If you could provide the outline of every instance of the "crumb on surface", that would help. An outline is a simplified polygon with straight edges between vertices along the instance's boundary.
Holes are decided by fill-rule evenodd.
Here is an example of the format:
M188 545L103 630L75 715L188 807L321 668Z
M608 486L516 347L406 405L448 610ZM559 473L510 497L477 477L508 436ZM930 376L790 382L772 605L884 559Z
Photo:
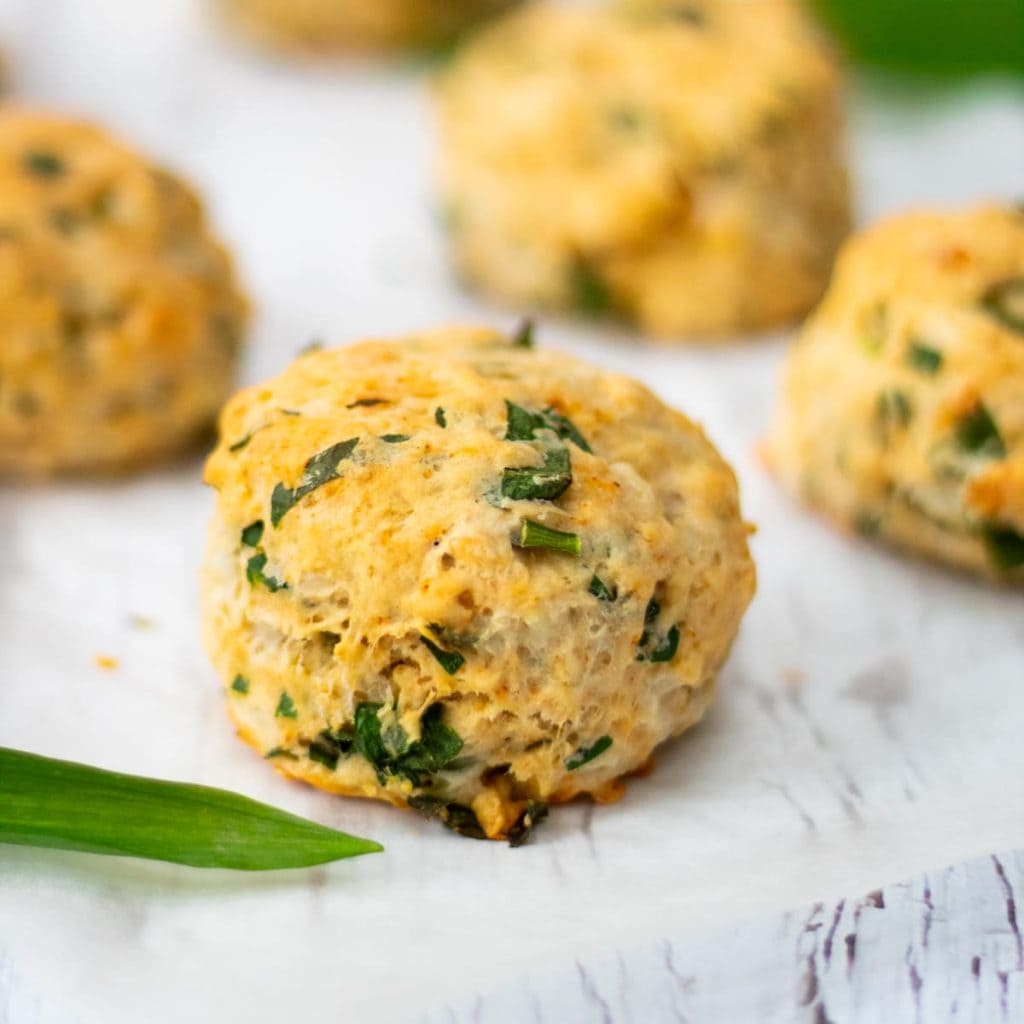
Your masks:
M128 623L133 628L142 631L153 630L156 626L156 622L151 618L143 615L133 614L128 617Z
M105 654L98 654L94 656L94 661L97 667L106 671L114 671L119 668L120 664L119 659L113 656Z
M806 680L806 673L801 669L793 667L787 667L782 670L781 674L782 680L787 689L796 690L802 687Z

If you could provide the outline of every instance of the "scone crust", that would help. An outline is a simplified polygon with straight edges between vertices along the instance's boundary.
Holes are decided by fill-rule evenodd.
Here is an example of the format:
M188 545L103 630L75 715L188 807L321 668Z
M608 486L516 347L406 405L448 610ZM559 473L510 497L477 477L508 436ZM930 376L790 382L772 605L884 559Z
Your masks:
M395 342L377 341L304 355L275 380L237 394L221 415L221 442L208 462L206 478L218 493L202 581L206 646L228 690L228 708L242 736L284 773L329 790L404 803L426 796L471 809L485 834L498 838L514 828L531 801L559 802L584 792L607 799L619 792L618 778L644 765L657 745L694 724L703 713L753 590L754 576L733 473L698 428L635 382L554 352L522 349L489 329L448 329ZM458 759L425 780L379 771L360 752L344 752L333 767L309 757L322 731L351 728L361 704L376 704L384 735L395 726L415 740L430 707L462 740ZM537 465L551 450L570 454L572 482L557 500L511 499L500 493L505 469ZM275 528L270 503L279 483L293 493L312 455L357 437L332 478L290 506ZM591 451L541 428L532 440L507 440L509 403L529 411L554 410L573 424ZM513 542L525 518L580 536L581 554L516 548ZM676 628L678 649L663 661L646 656ZM612 744L579 768L570 765L605 736ZM459 658L452 672L432 653L424 638ZM264 581L246 578L255 555ZM595 576L611 593L595 597Z
M845 526L884 538L903 548L1012 584L1024 581L1024 400L1024 215L1017 209L988 205L966 210L909 212L883 221L849 242L841 254L830 290L790 355L775 423L766 451L771 467L792 491Z
M87 124L5 106L0 117L0 475L37 476L58 472L118 472L176 453L209 427L228 392L247 315L247 303L237 284L228 253L209 233L199 200L186 184Z
M226 15L248 35L260 43L279 49L324 54L335 52L384 50L427 46L443 42L478 21L516 5L522 0L220 0Z
M810 309L824 290L836 248L849 228L849 191L842 150L841 77L830 51L790 0L713 0L683 4L633 1L594 9L534 5L487 28L464 48L437 86L440 136L439 176L442 207L457 270L468 283L509 303L625 317L656 338L671 341L733 334L788 323Z

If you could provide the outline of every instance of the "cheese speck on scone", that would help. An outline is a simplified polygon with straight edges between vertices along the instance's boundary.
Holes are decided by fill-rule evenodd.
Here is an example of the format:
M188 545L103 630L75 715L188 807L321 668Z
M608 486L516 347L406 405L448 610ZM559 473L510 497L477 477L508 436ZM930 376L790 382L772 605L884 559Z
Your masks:
M894 217L867 230L843 248L830 290L791 354L774 429L766 451L771 466L793 492L845 525L914 551L1007 582L1024 582L1024 214L1019 209L985 206L958 212L913 212Z
M467 282L512 304L563 309L590 316L624 316L651 335L674 339L735 333L786 323L808 311L824 290L837 246L849 228L849 196L842 149L841 82L834 60L793 0L702 0L686 3L632 0L590 9L537 4L494 23L464 47L439 82L441 203L458 271Z
M530 344L529 331L511 339L490 330L448 329L395 342L376 341L303 355L278 378L238 394L221 414L221 442L209 460L206 479L218 492L203 575L205 638L241 736L285 774L327 789L412 806L469 835L523 839L547 806L585 793L607 800L619 794L621 777L645 765L655 747L701 718L755 585L734 474L697 427L634 381Z
M247 316L247 304L238 287L229 256L209 232L199 201L186 185L89 125L6 107L0 115L0 474L38 475L56 472L118 471L176 453L209 427L228 393Z

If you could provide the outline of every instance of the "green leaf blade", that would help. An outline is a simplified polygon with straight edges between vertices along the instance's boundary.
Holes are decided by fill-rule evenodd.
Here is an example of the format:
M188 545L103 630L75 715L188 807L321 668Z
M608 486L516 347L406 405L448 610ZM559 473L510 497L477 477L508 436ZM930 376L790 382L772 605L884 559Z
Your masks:
M342 833L250 799L211 787L137 777L0 747L0 843L164 861L193 867L259 871L307 867L382 850L376 842Z

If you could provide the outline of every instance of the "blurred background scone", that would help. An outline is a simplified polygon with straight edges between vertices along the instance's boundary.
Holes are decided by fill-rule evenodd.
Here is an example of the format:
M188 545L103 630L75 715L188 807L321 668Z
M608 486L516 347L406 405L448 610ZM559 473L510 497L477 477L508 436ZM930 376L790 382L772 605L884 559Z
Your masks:
M206 646L228 689L229 710L242 736L282 772L332 791L412 804L470 835L521 837L546 804L587 792L605 800L619 793L619 777L644 765L657 745L700 719L755 585L734 475L699 429L639 384L554 352L534 350L489 330L449 329L400 342L372 342L303 356L276 379L235 396L221 417L221 443L208 462L207 481L218 491L203 579Z
M1006 581L1024 582L1024 212L988 205L961 212L917 212L897 216L866 231L843 249L829 293L791 354L774 430L767 452L771 465L791 490L838 521L907 548Z
M0 473L33 475L59 471L117 471L179 451L209 426L230 388L247 309L226 251L209 233L199 201L189 187L90 125L5 107L0 113Z
M533 6L484 29L456 58L439 85L442 206L458 270L468 282L510 303L628 317L652 335L669 338L742 332L790 322L810 309L825 287L836 247L849 228L848 187L843 158L839 73L827 48L790 0L632 2L592 9Z
M248 34L261 42L288 49L322 52L422 47L444 42L476 22L517 4L521 0L219 0L227 15Z

